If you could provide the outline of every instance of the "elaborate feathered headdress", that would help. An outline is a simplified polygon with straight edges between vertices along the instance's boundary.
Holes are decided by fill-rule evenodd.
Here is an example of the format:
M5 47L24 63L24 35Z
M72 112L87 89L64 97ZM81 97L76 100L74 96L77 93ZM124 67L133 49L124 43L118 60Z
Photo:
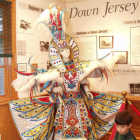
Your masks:
M48 27L48 28L50 31L53 38L50 44L49 51L49 55L52 65L56 67L62 72L66 71L65 70L65 67L63 63L62 58L60 56L59 51L65 48L70 47L72 51L71 53L72 53L74 63L77 65L79 53L79 50L77 45L73 38L65 34L65 28L64 17L63 15L66 9L62 11L60 11L60 8L64 5L59 6L56 8L54 3L52 3L51 5L50 3L49 10L45 9L37 20L35 25L40 28L44 27Z
M40 16L36 21L35 26L39 27L37 28L47 27L50 31L52 36L59 45L58 44L59 49L62 49L66 47L66 40L64 38L65 29L64 18L64 11L66 10L64 10L60 12L60 10L63 5L59 6L58 5L57 9L55 3L53 3L49 5L49 9L45 9L41 14ZM63 17L63 21L62 19Z

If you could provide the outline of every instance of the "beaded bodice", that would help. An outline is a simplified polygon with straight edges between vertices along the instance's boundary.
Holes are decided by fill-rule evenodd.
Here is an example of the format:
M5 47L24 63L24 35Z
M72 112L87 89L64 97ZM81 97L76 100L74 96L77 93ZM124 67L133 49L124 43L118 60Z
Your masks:
M64 62L65 68L66 66L66 71L62 73L61 72L61 77L63 77L64 81L65 92L66 91L78 91L79 89L79 78L81 74L81 71L75 67L75 65L73 61L72 60L68 62Z

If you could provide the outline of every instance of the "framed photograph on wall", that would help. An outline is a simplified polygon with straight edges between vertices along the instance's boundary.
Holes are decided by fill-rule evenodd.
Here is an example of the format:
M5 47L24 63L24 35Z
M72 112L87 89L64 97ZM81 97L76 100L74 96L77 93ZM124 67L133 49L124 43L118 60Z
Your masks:
M18 63L17 66L17 70L21 72L26 72L27 70L27 63Z
M36 63L32 63L31 66L33 66L31 67L31 72L37 72L37 70L36 69L38 68L38 64ZM34 67L33 69L32 67ZM35 69L34 69L35 68Z
M26 54L26 41L22 40L18 40L17 43L18 41L18 55L24 56L23 55L25 56Z
M73 38L76 42L80 51L79 55L79 59L83 61L93 60L97 59L97 37L96 35L92 35L90 36L85 36L73 37Z
M129 91L130 95L139 96L140 96L140 83L129 83Z
M113 56L118 55L120 55L121 56L117 62L115 63L118 64L127 64L128 62L128 51L113 51Z
M49 50L49 42L41 41L40 42L40 51L43 52L48 52Z
M33 29L34 22L30 19L32 18L27 18L28 16L25 18L23 17L17 18L17 32L20 33L33 34L34 34L34 27Z
M113 36L100 36L99 39L99 48L102 49L109 49L113 48Z

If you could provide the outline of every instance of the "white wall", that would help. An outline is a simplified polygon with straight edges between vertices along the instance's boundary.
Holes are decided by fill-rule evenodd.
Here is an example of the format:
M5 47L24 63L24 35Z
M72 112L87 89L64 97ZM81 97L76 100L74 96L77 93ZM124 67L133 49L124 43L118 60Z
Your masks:
M80 35L76 35L75 32L93 31L104 30L109 30L111 31L107 33L103 33L89 34L83 36L90 36L95 35L97 38L97 54L98 58L106 54L110 51L109 49L104 49L104 53L100 48L99 50L99 36L114 36L114 48L110 50L114 51L128 51L128 64L119 64L115 65L115 68L123 71L124 70L131 70L135 69L137 72L140 70L140 66L131 66L130 63L130 32L130 27L135 27L140 26L140 23L124 24L122 23L125 21L134 21L140 20L139 16L140 10L140 1L138 0L107 0L109 1L102 0L98 1L94 0L87 0L79 2L75 2L71 3L67 3L67 8L74 8L71 13L71 11L71 10L68 12L73 14L72 15L73 18L70 18L68 27L67 28L68 34L69 34L74 37L81 37ZM90 79L91 84L91 88L92 90L105 91L115 91L120 92L124 90L129 91L129 83L139 83L140 74L134 75L134 73L130 72L130 74L125 73L125 75L117 73L116 72L116 76L113 76L113 82L110 78L109 80L109 84L106 84L106 81L100 83L100 79ZM89 16L81 16L82 14L82 10L93 9L98 7L98 14L93 14ZM110 13L106 12L108 13L104 17L107 5L107 2L109 2L109 7L113 4L114 8L110 9ZM123 10L117 5L121 5L122 3L124 8L127 4L126 10L125 8L122 12L119 12ZM79 13L79 17L76 13L76 9L74 9L75 6L77 8ZM135 12L134 10L134 6L133 2L134 3L138 6L135 6ZM138 57L137 61L140 61L140 57ZM116 8L117 6L116 11L115 11L115 6ZM82 42L82 37L81 39Z
M32 6L44 9L49 9L49 7L50 3L54 3L55 2L56 4L59 3L53 0L16 0L16 22L17 32L16 36L17 44L17 64L27 63L27 71L25 72L29 73L31 72L31 68L28 64L28 61L31 56L34 55L31 60L31 63L38 63L38 68L40 69L44 68L45 70L47 66L48 55L48 52L41 52L40 49L40 41L50 42L52 38L52 37L49 31L47 33L43 31L38 31L40 30L35 29L34 24L37 18L40 16L41 12L40 12L33 10L29 10L28 7L29 5ZM24 19L26 21L30 22L32 25L32 30L30 29L27 31L19 29L19 24L20 19ZM18 55L18 42L19 40L24 41L26 41L26 55ZM19 93L19 97L21 98L29 96L29 93ZM25 3L25 5L24 5L20 3ZM20 77L20 75L17 76Z
M67 0L67 5L66 3L68 9L76 7L78 11L82 12L82 10L92 9L92 13L94 8L98 8L98 14L93 14L89 16L85 16L77 17L79 16L74 14L75 10L72 11L72 15L74 18L69 18L69 24L67 27L67 33L73 37L81 37L80 35L76 35L75 32L82 32L104 30L109 30L108 33L87 34L83 36L96 36L97 40L96 44L97 56L98 58L104 55L110 51L110 48L103 51L99 48L99 36L114 36L114 46L112 51L128 51L128 64L121 64L115 65L115 69L135 69L140 70L140 66L131 66L130 63L130 27L140 26L140 23L127 24L123 24L124 21L129 21L140 20L139 16L140 10L140 4L139 0L111 0L107 1L103 0L98 1L94 0L85 0L79 2L79 0ZM19 33L17 28L17 41L22 40L26 41L26 56L21 56L17 55L17 63L28 63L28 58L34 54L39 54L32 58L31 63L38 63L40 69L46 66L46 61L48 58L48 54L44 52L42 54L39 49L39 41L50 41L52 38L50 34L47 34L42 31L38 31L34 29L32 34ZM113 80L109 79L109 83L107 85L105 81L100 83L100 79L90 79L91 85L91 90L106 91L116 91L120 92L124 90L129 91L129 83L139 83L140 74L136 75L136 77L133 73L130 75L116 74L113 78ZM56 1L50 0L17 0L16 11L17 9L17 27L18 25L18 19L22 17L23 18L34 23L39 16L40 12L33 11L25 9L19 7L19 2L24 2L28 4L43 8L48 8L50 3L55 2L61 3L61 0ZM113 13L107 13L105 17L103 17L105 14L107 2L108 2L110 7L112 4L115 7L109 10ZM122 10L119 5L124 4L123 7L127 5L127 8L120 12ZM19 98L28 96L28 94L19 94ZM30 72L31 70L29 65L27 65L27 71L25 72ZM134 12L134 4L132 3L135 3L135 10ZM70 13L72 10L67 11ZM17 46L18 49L18 43Z

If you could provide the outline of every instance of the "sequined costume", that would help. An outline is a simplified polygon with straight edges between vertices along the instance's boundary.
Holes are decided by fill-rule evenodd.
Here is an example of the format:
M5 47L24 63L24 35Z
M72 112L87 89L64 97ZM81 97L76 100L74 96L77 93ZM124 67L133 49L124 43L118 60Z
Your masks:
M55 117L55 121L54 125L55 127L55 131L57 134L62 136L62 139L68 139L83 138L85 137L89 139L95 139L102 137L111 126L112 126L114 118L113 117L113 113L115 114L121 104L121 98L104 94L98 95L100 94L91 92L93 94L95 99L88 99L88 97L82 92L80 88L80 84L81 82L79 81L80 77L83 73L83 71L75 67L73 61L69 61L71 62L64 62L65 68L66 66L66 71L61 73L61 77L65 78L64 79L64 85L63 83L64 88L63 99L66 105L62 107L63 108L58 107L57 112ZM99 116L102 115L106 115L107 117L107 114L112 116L112 120L109 116L109 122L101 119ZM82 83L83 85L87 83Z
M118 110L122 102L122 97L115 96L107 94L102 93L90 92L94 95L94 99L88 99L86 95L82 91L78 90L79 89L78 84L81 83L76 83L78 89L75 91L68 91L64 92L63 97L63 101L65 102L65 106L61 106L63 107L57 106L56 108L55 104L45 101L46 97L38 98L38 103L34 106L30 99L18 100L10 102L10 106L13 117L16 125L23 140L42 140L47 139L52 140L51 134L55 135L59 140L62 136L62 139L67 139L69 140L78 138L82 138L86 137L89 140L96 140L104 136L110 129L114 122L114 117ZM57 100L57 94L52 97ZM55 133L54 131L55 128Z
M25 92L30 91L30 98L13 101L9 102L12 115L20 135L23 140L76 140L95 140L99 139L105 135L109 130L113 124L115 115L119 109L122 103L122 97L101 93L89 91L93 98L87 96L87 91L85 91L85 87L90 84L87 80L88 77L92 78L101 77L101 79L108 78L111 72L107 69L108 63L114 65L117 61L110 61L107 63L101 61L107 56L97 60L83 61L78 60L79 50L77 45L73 38L63 32L62 27L62 16L60 13L60 8L52 10L52 4L49 10L45 10L42 16L46 18L46 15L50 14L49 20L44 19L39 20L36 24L43 24L48 27L51 31L53 38L51 42L50 41L49 54L50 60L52 64L52 68L49 70L39 70L35 68L38 71L35 73L23 73L16 71L16 72L25 76L21 79L17 79L13 81L13 85L16 91ZM63 61L60 55L60 51L67 48L71 49L71 60L67 62ZM49 95L53 100L51 103L48 97L32 97L33 93L40 93L48 87L51 87L51 91L48 91ZM61 86L63 90L63 94L61 96L58 92L53 92L53 88ZM56 18L53 17L55 14ZM30 57L29 62L30 66L30 64Z
M57 106L53 103L48 102L45 97L39 98L35 98L34 101L38 103L34 106L30 99L13 101L11 103L11 110L18 129L20 134L23 139L37 140L41 139L47 139L52 140L51 134L56 135L54 140L65 139L77 139L86 137L89 140L96 140L104 136L114 123L114 117L120 106L122 102L122 97L119 97L111 95L100 93L91 92L95 98L93 99L88 98L84 91L80 87L81 82L79 81L80 77L83 73L82 68L76 68L72 60L71 62L63 62L66 67L66 71L61 73L61 77L63 77L64 81L63 85L64 91L62 98L64 102L65 106L59 106L60 102L58 97L59 95L55 93L51 93L52 98L53 98L57 105ZM84 85L87 83L81 83ZM99 70L98 75L99 77ZM96 75L98 74L93 74Z

